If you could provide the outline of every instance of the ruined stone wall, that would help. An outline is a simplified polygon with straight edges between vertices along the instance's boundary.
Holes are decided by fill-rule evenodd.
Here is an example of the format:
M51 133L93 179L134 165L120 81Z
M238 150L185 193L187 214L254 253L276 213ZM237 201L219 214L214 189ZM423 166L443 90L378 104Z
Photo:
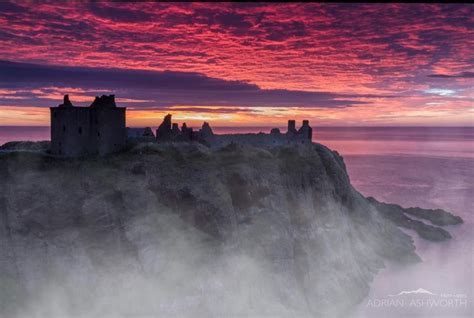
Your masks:
M90 143L91 119L89 109L76 107L64 108L51 108L51 152L56 155L69 157L73 157L94 152L94 145Z
M126 128L127 136L127 143L151 142L152 142L156 141L155 136L151 128L150 127L140 128L134 128L128 127Z
M211 147L216 149L224 147L232 143L254 146L259 147L271 147L297 143L300 144L310 144L311 140L306 137L308 136L302 135L276 134L257 133L257 134L248 133L250 134L227 134L215 135L204 138L205 143Z
M312 144L312 129L309 125L309 120L303 120L302 125L299 130L296 130L296 125L295 120L288 120L288 133L281 133L278 128L273 128L269 134L261 132L256 134L255 133L241 134L223 134L217 135L213 133L212 129L208 123L204 122L202 126L198 131L194 131L183 123L181 130L179 128L177 123L172 123L172 114L167 114L156 132L156 138L157 142L169 142L192 141L200 142L212 148L216 149L224 147L232 143L244 145L248 145L258 147L271 147L289 144Z
M119 151L125 146L127 138L126 127L125 108L98 108L94 109L91 109L91 116L94 120L92 124L92 137L95 138L95 142L97 150L97 154L102 155Z

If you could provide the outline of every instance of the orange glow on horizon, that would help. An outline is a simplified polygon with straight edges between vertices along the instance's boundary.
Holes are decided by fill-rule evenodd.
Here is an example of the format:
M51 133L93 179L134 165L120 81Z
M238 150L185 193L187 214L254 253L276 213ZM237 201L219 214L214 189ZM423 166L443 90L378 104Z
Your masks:
M450 105L439 107L435 110L429 108L399 107L395 112L391 106L386 106L383 112L374 109L373 105L363 105L355 107L340 109L323 109L290 107L286 108L256 107L234 107L231 112L218 112L224 108L216 106L209 106L193 107L193 111L188 111L189 107L183 106L170 107L164 110L139 110L127 109L127 126L134 127L157 127L162 121L164 116L169 113L173 115L173 121L181 124L185 122L192 127L200 127L204 121L209 122L214 127L285 127L288 119L295 119L298 123L307 118L314 127L321 126L420 126L420 118L424 119L422 126L474 126L474 108L466 108L454 113ZM5 106L0 108L0 126L49 126L49 108L41 107L27 107Z
M0 17L0 44L1 63L23 63L46 67L36 76L31 76L33 67L28 65L19 72L11 69L5 64L1 70L3 84L0 88L0 125L49 125L49 107L59 104L63 94L69 93L74 105L89 105L97 94L116 94L118 106L128 106L127 123L131 126L157 126L167 112L172 113L175 121L198 127L206 120L214 126L284 126L288 118L307 119L319 125L360 126L474 126L473 105L473 21L472 8L464 4L381 4L377 5L353 4L286 3L282 4L262 3L256 6L234 3L163 3L141 2L134 3L100 2L34 3L13 1L3 8ZM131 69L159 73L153 81L132 76ZM71 71L68 67L81 68L80 76L69 76ZM115 69L115 73L101 78L104 69ZM20 74L16 81L11 78Z

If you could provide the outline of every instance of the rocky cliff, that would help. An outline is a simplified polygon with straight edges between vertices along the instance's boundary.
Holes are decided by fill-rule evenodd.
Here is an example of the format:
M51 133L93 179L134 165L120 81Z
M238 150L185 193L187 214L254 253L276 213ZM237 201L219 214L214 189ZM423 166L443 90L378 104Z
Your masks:
M416 222L432 229L423 237L436 240L449 238L442 229L416 221L414 226L406 210L365 198L352 187L342 157L322 145L278 147L269 150L232 145L214 152L197 143L141 144L125 152L104 158L58 159L43 153L20 152L0 153L0 314L19 317L91 316L233 316L311 317L344 315L368 294L369 284L386 260L408 263L419 261L412 239L396 226L406 226L416 230L420 227ZM409 210L418 217L426 216L426 210ZM459 224L460 219L448 219Z

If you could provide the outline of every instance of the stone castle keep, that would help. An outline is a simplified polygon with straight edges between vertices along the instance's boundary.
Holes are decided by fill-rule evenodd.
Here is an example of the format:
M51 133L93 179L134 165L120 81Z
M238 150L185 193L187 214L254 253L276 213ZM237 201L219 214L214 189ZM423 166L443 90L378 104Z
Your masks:
M57 107L50 107L51 121L51 152L56 155L68 157L72 157L86 155L103 155L121 150L125 146L127 139L125 124L126 108L116 107L114 95L97 97L89 107L77 107L73 106L69 99L68 95L65 95L63 103Z
M202 143L213 149L217 149L232 144L238 144L262 147L269 147L290 144L312 144L312 130L308 120L303 120L301 127L297 130L295 120L289 120L287 133L281 133L278 128L273 128L270 133L220 134L215 134L208 123L204 122L201 128L195 131L183 123L180 129L177 123L172 123L171 114L166 115L163 121L157 129L155 135L150 127L142 128L126 128L126 107L116 107L114 95L96 97L93 103L88 107L74 107L70 101L68 95L65 94L63 104L50 108L51 114L51 152L55 155L67 157L73 157L89 155L104 155L122 150L127 143L148 142L174 142L193 141Z

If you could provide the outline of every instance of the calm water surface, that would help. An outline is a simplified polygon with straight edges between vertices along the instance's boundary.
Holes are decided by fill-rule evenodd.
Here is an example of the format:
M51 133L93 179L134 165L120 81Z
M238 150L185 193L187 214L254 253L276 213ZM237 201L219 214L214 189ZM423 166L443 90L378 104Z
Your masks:
M379 128L360 128L332 127L314 129L313 140L323 144L343 155L353 185L366 196L373 196L381 201L397 203L405 207L416 206L431 208L443 208L462 217L466 223L448 229L454 237L451 241L440 243L432 243L419 239L415 233L408 233L414 237L418 253L424 261L419 264L401 268L391 263L373 280L369 297L362 302L353 317L474 317L473 306L473 288L474 284L473 263L474 222L473 213L474 181L474 127L464 128L413 128L401 127ZM426 303L410 304L406 300L402 306L374 305L377 300L389 299L388 295L396 294L403 290L414 290L422 288L436 294L453 294L464 295L468 305L447 306ZM0 144L13 140L49 140L49 127L0 127ZM222 128L214 128L215 133L268 132L269 128Z
M323 144L345 155L400 155L461 157L474 158L474 127L376 127L322 127L314 129L313 140ZM14 140L50 140L50 127L36 127L0 126L0 144ZM269 132L271 128L261 127L215 127L214 132L219 133ZM280 129L285 132L285 127Z

